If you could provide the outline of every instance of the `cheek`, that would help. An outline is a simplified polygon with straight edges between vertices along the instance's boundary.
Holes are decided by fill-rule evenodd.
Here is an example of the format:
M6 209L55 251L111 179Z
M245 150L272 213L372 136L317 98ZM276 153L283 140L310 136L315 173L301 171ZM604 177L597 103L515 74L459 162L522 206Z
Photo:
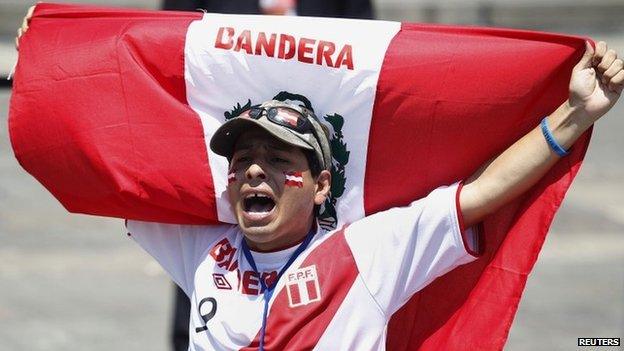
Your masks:
M282 201L285 211L297 215L312 209L314 205L314 200L315 188L313 179L306 173L298 171L284 173Z
M229 202L234 207L238 200L238 193L239 195L238 186L235 185L237 184L228 184L226 190Z
M312 210L314 206L313 191L305 187L301 189L298 188L286 187L283 194L282 198L280 211L288 217L297 218L303 218L303 215Z

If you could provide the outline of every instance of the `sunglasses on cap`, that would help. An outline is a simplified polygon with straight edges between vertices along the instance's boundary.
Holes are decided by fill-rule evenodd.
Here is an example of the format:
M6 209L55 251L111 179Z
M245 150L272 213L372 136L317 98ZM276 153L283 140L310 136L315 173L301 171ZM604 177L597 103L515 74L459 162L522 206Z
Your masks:
M292 108L281 106L268 107L270 108L260 107L252 107L242 112L238 117L249 118L257 120L258 119L265 115L269 121L276 124L295 131L302 134L309 132L318 140L314 128L308 118L304 114L297 110Z

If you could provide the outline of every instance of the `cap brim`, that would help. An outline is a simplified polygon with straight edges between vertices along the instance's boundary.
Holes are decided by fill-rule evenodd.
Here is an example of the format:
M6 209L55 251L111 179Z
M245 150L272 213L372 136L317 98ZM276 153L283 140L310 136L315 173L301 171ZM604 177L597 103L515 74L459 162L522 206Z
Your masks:
M233 118L219 127L210 140L210 147L212 151L219 155L230 158L232 156L235 144L241 135L245 132L260 128L264 130L279 140L291 145L305 149L314 150L313 146L297 136L295 132L271 122L265 119L257 120L249 118Z

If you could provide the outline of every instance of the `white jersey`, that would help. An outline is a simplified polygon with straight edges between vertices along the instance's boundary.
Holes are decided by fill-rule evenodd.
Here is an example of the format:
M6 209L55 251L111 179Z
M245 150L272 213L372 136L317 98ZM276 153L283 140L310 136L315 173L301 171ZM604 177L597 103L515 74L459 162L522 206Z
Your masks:
M439 276L474 259L465 246L459 222L457 202L458 185L436 189L425 198L411 203L408 207L395 208L366 217L344 228L330 232L319 229L308 246L286 271L278 282L270 301L265 340L265 350L385 350L387 325L392 315L415 293ZM131 235L146 251L156 258L173 279L191 298L190 337L189 350L257 350L263 317L264 299L260 279L270 286L297 246L276 252L252 252L259 274L254 270L244 256L241 246L243 236L238 227L233 225L204 226L176 225L128 221L128 228Z

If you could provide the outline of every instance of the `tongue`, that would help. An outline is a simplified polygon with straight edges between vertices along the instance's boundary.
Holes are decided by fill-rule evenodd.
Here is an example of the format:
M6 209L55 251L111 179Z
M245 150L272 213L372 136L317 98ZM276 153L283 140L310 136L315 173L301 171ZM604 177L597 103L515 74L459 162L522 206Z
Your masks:
M263 213L270 212L271 208L272 210L272 205L268 203L260 203L256 202L252 204L251 205L249 211L250 212L254 212Z

